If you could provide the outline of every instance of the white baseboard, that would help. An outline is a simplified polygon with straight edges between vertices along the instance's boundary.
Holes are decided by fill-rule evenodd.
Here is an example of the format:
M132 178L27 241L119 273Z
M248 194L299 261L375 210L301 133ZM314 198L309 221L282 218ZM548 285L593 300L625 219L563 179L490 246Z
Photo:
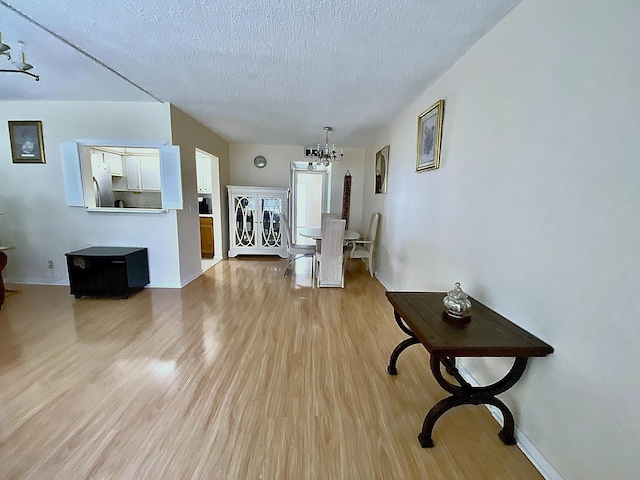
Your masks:
M516 427L514 432L518 446L543 476L547 480L565 480L546 458L537 448L533 442L527 437L525 433ZM456 366L465 379L473 386L482 386L466 368L457 362ZM498 423L502 425L503 419L502 414L498 408L491 405L484 405L491 413Z
M204 273L201 271L197 273L195 273L189 277L183 280L178 288L181 288L185 286L194 280L202 275Z
M21 285L33 285L56 286L69 286L68 280L64 280L52 281L44 279L24 279L16 280L4 278L4 284Z
M168 282L164 283L149 283L149 284L144 287L146 288L169 288L178 289L182 288L182 284L175 282Z

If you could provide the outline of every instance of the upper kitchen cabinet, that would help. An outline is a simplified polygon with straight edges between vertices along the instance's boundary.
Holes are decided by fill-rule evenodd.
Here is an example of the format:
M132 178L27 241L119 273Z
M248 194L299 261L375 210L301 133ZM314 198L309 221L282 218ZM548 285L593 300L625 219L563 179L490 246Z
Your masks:
M196 163L197 183L197 187L198 193L212 193L212 165L210 157L196 154Z
M138 191L142 189L142 185L140 175L140 166L138 158L127 158L125 163L126 165L126 179L127 189L130 190Z
M140 157L140 169L141 181L143 190L161 191L161 184L160 161L159 157Z
M94 165L103 164L107 166L112 176L123 177L123 158L121 154L116 153L105 150L93 148L90 153L93 166Z
M104 161L108 164L110 169L111 175L119 177L123 176L123 160L121 155L114 153L110 153L108 152L104 154Z
M159 156L132 156L126 158L126 177L128 190L137 191L161 191L161 184L160 161Z

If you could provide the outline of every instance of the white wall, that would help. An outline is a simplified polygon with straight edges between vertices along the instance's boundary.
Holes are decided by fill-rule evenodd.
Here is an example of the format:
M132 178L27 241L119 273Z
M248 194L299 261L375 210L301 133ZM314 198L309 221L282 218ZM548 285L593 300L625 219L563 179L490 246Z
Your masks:
M378 276L390 290L448 291L457 280L473 296L554 346L557 351L544 359L533 359L520 383L501 398L514 410L517 426L565 479L637 478L640 468L637 446L640 435L640 371L634 349L640 344L640 163L638 157L640 150L640 11L638 1L582 2L575 0L525 0L387 127L367 152L368 159L383 145L390 143L389 193L381 196L364 191L365 217L373 211L382 211ZM441 169L415 173L416 127L418 115L440 98L446 99ZM483 381L505 369L504 361L466 361L474 376ZM366 162L365 184L373 183L373 162Z
M0 210L7 213L0 217L0 242L15 245L16 249L8 252L9 262L5 277L8 282L52 284L69 284L64 253L81 248L96 245L148 247L149 253L151 286L180 286L176 217L175 211L161 214L124 214L90 213L83 208L66 206L61 165L59 144L77 139L144 140L155 142L171 142L169 105L155 103L81 102L1 102L0 107L0 124L6 126L8 120L42 120L46 164L12 164L8 132L0 135ZM54 261L55 269L47 268L48 259Z
M230 144L231 168L231 185L244 186L289 187L290 167L292 162L304 161L304 146L289 146L246 144ZM361 231L364 166L365 160L363 148L344 148L345 155L342 161L331 166L331 212L340 213L342 208L343 178L348 169L352 177L352 190L350 206L350 228ZM254 166L254 158L259 155L264 156L267 160L267 165L260 170ZM366 224L364 228L368 227L368 218Z
M201 261L199 219L197 197L196 148L217 156L219 168L217 173L221 182L227 182L229 178L229 145L226 141L191 117L174 106L171 106L171 117L172 143L181 147L181 166L184 209L177 213L179 241L180 263L180 278L182 286L202 274ZM226 209L226 188L220 190L220 198L213 204L219 208L213 211L215 228L214 233L216 252L223 252L222 256L226 257L228 250L228 214ZM221 204L225 208L220 209Z

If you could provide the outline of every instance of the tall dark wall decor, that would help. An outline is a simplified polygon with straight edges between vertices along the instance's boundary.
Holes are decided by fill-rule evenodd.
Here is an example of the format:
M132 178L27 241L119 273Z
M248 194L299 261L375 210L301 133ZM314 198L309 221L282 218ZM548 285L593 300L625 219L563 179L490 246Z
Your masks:
M349 228L350 199L351 193L351 186L352 178L350 173L348 170L345 174L344 181L343 195L342 210L342 219L346 220L345 230Z

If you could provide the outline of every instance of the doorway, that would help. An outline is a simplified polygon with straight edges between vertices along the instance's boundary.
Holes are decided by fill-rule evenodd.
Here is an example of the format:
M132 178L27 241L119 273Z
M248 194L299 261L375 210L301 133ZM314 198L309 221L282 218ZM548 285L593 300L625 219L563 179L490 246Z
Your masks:
M328 186L328 178L327 171L323 169L317 170L308 168L308 164L304 164L292 163L292 223L291 227L295 244L313 244L314 240L303 237L298 233L301 228L319 228L321 224L321 214L329 209L327 192Z
M203 272L222 260L222 220L219 165L219 157L199 149L195 149L196 161L197 188L200 224L201 266Z

